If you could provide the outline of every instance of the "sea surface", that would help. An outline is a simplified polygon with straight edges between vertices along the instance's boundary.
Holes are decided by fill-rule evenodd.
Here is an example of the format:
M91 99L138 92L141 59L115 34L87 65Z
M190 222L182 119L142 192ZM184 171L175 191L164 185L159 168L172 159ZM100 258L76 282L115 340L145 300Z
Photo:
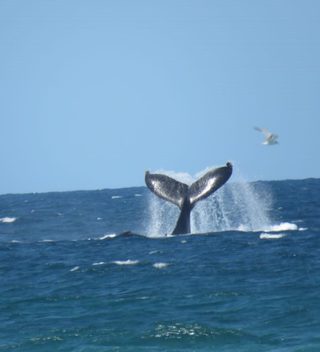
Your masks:
M170 236L178 215L176 207L158 199L145 187L72 192L0 195L0 351L71 351L80 352L127 351L230 351L319 352L320 346L320 179L228 183L208 199L199 203L194 209L192 219L192 235ZM134 234L120 234L131 230Z

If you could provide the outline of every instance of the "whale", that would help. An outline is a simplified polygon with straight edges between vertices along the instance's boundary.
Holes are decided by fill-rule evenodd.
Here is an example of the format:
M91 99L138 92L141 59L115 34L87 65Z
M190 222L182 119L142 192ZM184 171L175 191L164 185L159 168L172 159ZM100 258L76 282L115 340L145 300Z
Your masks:
M226 183L231 176L233 168L231 163L227 162L225 166L212 169L205 174L189 186L186 184L178 181L164 174L145 172L145 182L150 191L159 197L179 207L180 213L175 226L171 234L176 235L187 234L191 233L190 220L190 214L196 203L208 197L215 192Z

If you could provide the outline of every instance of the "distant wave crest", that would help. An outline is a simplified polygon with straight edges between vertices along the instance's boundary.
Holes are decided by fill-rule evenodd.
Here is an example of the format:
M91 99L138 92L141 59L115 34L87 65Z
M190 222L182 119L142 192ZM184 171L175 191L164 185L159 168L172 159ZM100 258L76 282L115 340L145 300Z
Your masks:
M260 233L260 239L265 239L269 240L274 239L280 239L286 236L286 235L281 233L277 234L262 233L261 235Z
M121 261L121 260L114 261L111 263L118 265L135 265L139 263L139 261L137 260L132 260L128 259L128 260Z
M0 222L5 223L12 223L16 221L18 219L15 217L2 217L4 218L0 218Z
M270 226L270 230L267 230L272 232L287 231L294 231L298 230L298 226L296 224L287 222L283 222L278 225L274 225Z
M111 234L106 234L100 237L99 236L99 240L112 239L118 236L116 235L118 234L114 234L115 233Z
M299 228L296 224L287 222L283 222L279 224L265 226L261 228L255 229L255 231L272 232L291 231L295 231L299 230ZM244 232L251 231L244 225L240 225L238 229L238 231L242 231Z
M161 269L165 268L169 265L168 263L158 262L159 263L154 263L153 266L154 268Z

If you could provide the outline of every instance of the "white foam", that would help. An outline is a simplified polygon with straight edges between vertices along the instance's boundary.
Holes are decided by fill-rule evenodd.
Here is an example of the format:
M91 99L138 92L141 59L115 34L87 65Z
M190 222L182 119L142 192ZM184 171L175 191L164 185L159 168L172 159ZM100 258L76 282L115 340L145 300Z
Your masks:
M283 222L278 225L272 225L266 230L272 232L289 231L294 231L298 230L298 226L296 224L287 222Z
M115 199L119 199L123 197L119 195L114 195L116 196L113 196L110 198Z
M16 221L18 219L14 217L2 217L4 218L0 218L0 222L5 223L12 223Z
M111 239L116 237L118 235L116 234L105 234L107 235L103 235L103 236L98 239L100 240Z
M158 262L159 263L155 263L154 262L153 267L158 269L162 269L168 266L169 265L168 263Z
M280 239L286 236L286 234L280 234L282 233L276 234L263 233L259 235L260 239L269 239L267 240L274 239Z
M70 272L73 272L78 270L81 268L78 266L73 267L71 270L70 268Z
M133 260L127 259L129 260L121 261L113 261L112 263L116 264L117 265L135 265L139 263L139 261L137 260Z
M141 197L143 195L141 194L137 193L133 195L136 197Z
M263 226L259 228L257 228L253 231L273 232L288 231L295 231L300 230L297 225L293 223L284 222L282 223L273 225ZM245 225L243 225L241 224L238 228L237 230L242 232L246 232L251 231L251 228Z
M92 264L94 266L103 265L106 263L104 262L96 262Z

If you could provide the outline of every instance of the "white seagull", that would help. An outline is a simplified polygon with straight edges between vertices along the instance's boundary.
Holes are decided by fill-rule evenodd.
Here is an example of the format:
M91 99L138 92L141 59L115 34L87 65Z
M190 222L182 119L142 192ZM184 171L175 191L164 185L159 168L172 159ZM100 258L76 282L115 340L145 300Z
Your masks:
M264 145L273 145L278 144L277 138L278 140L278 135L270 132L268 129L264 128L254 127L254 129L258 131L263 133L265 137L265 140L261 143Z

